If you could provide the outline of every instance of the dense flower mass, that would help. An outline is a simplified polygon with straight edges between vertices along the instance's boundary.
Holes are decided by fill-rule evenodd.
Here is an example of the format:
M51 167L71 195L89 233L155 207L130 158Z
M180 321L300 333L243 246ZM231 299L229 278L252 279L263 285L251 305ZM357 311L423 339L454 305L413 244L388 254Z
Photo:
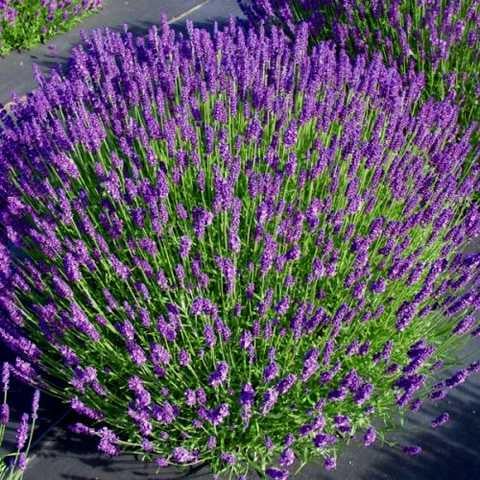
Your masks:
M456 91L458 102L461 106L460 122L466 126L473 120L480 122L480 71L478 67L480 60L480 0L459 0L446 2L442 0L348 0L237 0L248 18L257 23L262 20L279 24L292 34L299 22L307 22L310 37L314 42L324 39L332 39L340 46L352 52L381 52L387 65L397 65L405 73L412 67L426 74L427 82L426 94L443 98Z
M189 24L187 37L176 36L165 22L143 38L107 30L84 37L85 47L75 48L66 78L37 76L40 87L2 117L0 144L1 249L0 339L19 355L12 371L20 378L39 384L64 398L99 429L76 423L74 431L98 437L100 450L113 456L123 447L140 449L159 466L209 462L215 472L228 471L242 476L252 467L274 478L288 478L290 465L321 456L328 471L335 468L342 440L361 430L365 446L372 445L381 427L371 425L372 418L388 418L393 408L419 408L418 402L459 385L479 370L474 363L439 383L432 372L463 337L478 334L478 323L469 317L480 308L480 254L463 253L462 247L480 232L480 206L470 199L480 180L477 152L470 150L470 131L458 133L456 106L447 101L421 101L423 78L412 73L406 85L395 69L385 67L380 58L350 60L346 53L323 42L307 53L306 26L299 27L295 43L275 28L269 33L243 30L234 23L212 35Z
M14 49L28 48L51 37L56 33L72 27L81 18L102 7L102 0L0 0L0 55L3 55Z

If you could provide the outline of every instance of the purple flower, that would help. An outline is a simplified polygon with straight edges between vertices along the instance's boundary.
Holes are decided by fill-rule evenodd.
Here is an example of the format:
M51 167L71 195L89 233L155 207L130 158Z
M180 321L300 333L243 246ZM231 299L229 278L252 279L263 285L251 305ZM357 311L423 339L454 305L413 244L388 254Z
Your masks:
M224 421L226 417L230 415L229 405L224 403L209 412L209 419L212 424L212 425L216 426L220 424Z
M275 387L280 395L285 395L293 386L297 380L297 376L293 373L290 373L284 377L279 381Z
M336 463L336 459L333 457L326 457L324 461L324 467L327 471L331 471L335 470L337 465Z
M318 358L321 352L316 348L312 348L305 354L302 376L302 381L305 382L317 371L319 367L318 362Z
M207 445L208 449L211 450L215 449L215 448L217 444L217 440L215 436L210 436L208 440Z
M467 369L470 375L471 374L480 373L480 361L476 360L478 361L473 362L469 365Z
M203 331L204 335L205 345L206 343L207 347L212 348L216 343L216 339L215 332L212 326L208 324L205 326Z
M325 433L318 433L313 439L313 443L315 447L320 448L332 445L336 443L337 439L335 436Z
M445 385L449 388L454 388L459 385L465 382L469 374L468 369L463 369L458 371L453 375L445 380Z
M72 254L68 253L64 259L64 268L69 280L72 282L77 282L82 279L82 275L80 271L78 263Z
M163 468L165 468L169 466L170 464L167 459L163 457L158 457L160 458L155 459L155 463L158 467Z
M189 352L184 349L183 349L179 351L178 356L178 361L180 365L184 367L189 365L191 362L191 357L189 353Z
M432 421L431 424L432 428L437 428L447 423L450 419L448 412L444 412L441 414Z
M373 385L368 383L365 383L359 387L356 391L354 396L354 400L357 405L361 405L367 401L368 400L369 400L373 392L374 387Z
M174 460L174 461L181 464L190 462L196 460L196 455L192 452L183 447L176 447L173 449L172 456Z
M207 400L207 398L205 390L201 387L200 387L195 390L196 397L199 404L205 404Z
M284 144L287 148L291 147L295 145L297 140L297 127L296 122L292 122L289 126L285 132L284 139Z
M214 371L210 374L208 382L210 386L216 388L222 385L226 380L228 376L229 370L229 365L225 362L218 362Z
M249 420L251 416L254 403L255 395L255 391L250 383L246 383L242 389L240 395L241 415L244 425L248 425Z
M16 431L16 435L17 449L19 451L23 449L26 443L28 435L29 422L30 418L27 413L23 413L21 417L20 423Z
M187 236L183 236L180 238L179 255L181 260L186 259L188 256L193 243L191 239Z
M201 240L204 236L207 227L211 225L213 221L214 215L210 212L206 210L199 208L194 208L192 213L193 217L194 225L194 231L198 239Z
M274 379L274 378L278 376L279 371L278 366L276 362L272 361L265 368L263 372L263 374L264 382L267 383Z
M8 404L4 403L0 405L0 425L6 426L8 424L10 417L10 412Z
M371 445L375 442L376 438L376 430L371 425L366 431L363 438L364 444L367 447Z
M286 468L292 465L295 461L295 455L294 451L290 448L285 448L282 452L280 456L279 462L280 466Z
M274 480L288 480L289 476L289 475L288 471L270 467L265 470L265 472L270 479Z
M95 436L96 434L96 430L80 422L76 422L75 424L71 425L68 426L68 429L72 432L76 434Z
M462 335L468 332L474 325L476 321L475 316L473 315L468 315L468 316L458 322L456 326L454 327L453 332L456 335Z
M140 408L147 407L151 402L151 396L149 392L145 388L141 379L137 376L134 376L129 379L128 384L129 389L134 392L135 396L135 404Z
M411 456L417 456L421 454L422 452L422 448L419 446L414 445L412 446L404 446L403 448L403 452L408 455Z
M150 355L152 362L156 365L167 365L170 363L171 357L170 353L162 346L158 344L151 344L150 349Z
M250 330L243 330L240 339L239 343L241 348L245 350L253 343L253 336Z
M417 412L420 410L423 403L422 400L418 399L415 399L410 405L411 412L412 411Z
M340 387L340 388L332 390L328 393L327 398L332 401L341 401L345 399L348 393L348 390L344 387Z
M168 425L173 423L178 414L178 409L172 405L169 401L165 401L160 405L154 405L153 410L153 415L156 420L164 424Z
M407 302L404 302L399 309L397 313L397 319L396 326L399 331L404 331L413 319L415 315L416 311L416 306Z
M295 438L293 434L289 433L284 437L283 445L287 448L291 446L292 446L295 441Z
M261 411L262 415L266 415L270 412L277 402L279 395L278 391L274 388L270 388L264 393L263 400Z
M379 294L384 292L386 288L385 280L382 278L380 278L380 279L372 283L371 288L373 292Z
M221 461L222 461L228 465L233 465L236 463L236 459L235 455L229 452L222 452L220 455L220 457Z
M17 467L21 472L25 471L27 464L27 459L26 454L25 452L21 452L18 456L17 461Z
M145 439L142 440L142 448L145 452L150 453L154 451L154 446L153 442L145 438Z
M100 440L98 446L99 451L106 454L110 456L114 456L118 455L120 451L117 445L119 440L115 433L109 429L103 426L98 432L100 436Z
M70 403L72 409L76 412L89 418L93 420L101 420L105 417L101 412L89 407L77 398L79 397L73 397Z
M2 365L2 374L1 379L2 385L2 389L5 394L8 392L9 388L10 370L10 366L8 362L4 362Z
M445 390L441 389L442 390L436 390L432 392L431 392L429 396L431 400L435 401L439 401L443 399L447 396L448 392L449 391Z

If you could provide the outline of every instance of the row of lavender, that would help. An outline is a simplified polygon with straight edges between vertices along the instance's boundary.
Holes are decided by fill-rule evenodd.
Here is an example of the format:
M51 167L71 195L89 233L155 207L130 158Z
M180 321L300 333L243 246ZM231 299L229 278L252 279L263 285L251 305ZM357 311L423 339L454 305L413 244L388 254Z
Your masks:
M420 410L424 401L440 401L480 369L478 360L445 378L443 364L469 339L480 336L477 314L480 307L480 255L464 249L480 232L480 205L471 198L480 186L479 150L472 141L477 125L459 125L460 108L451 95L441 100L428 98L425 76L411 69L403 76L376 56L360 54L353 58L332 43L309 44L309 24L294 26L293 41L277 27L243 29L234 23L211 34L188 25L188 36L176 35L164 22L143 38L105 30L84 36L85 45L74 50L67 75L37 76L39 88L1 117L0 158L1 169L0 339L18 355L10 370L18 377L61 398L87 420L72 426L74 431L99 439L99 450L112 456L129 450L162 467L207 462L215 473L243 479L250 469L274 479L285 479L312 459L323 458L326 469L334 469L339 451L349 438L360 437L366 447L383 438L395 411ZM421 452L420 445L401 446L411 456ZM431 423L437 428L450 418L447 411Z
M7 54L13 50L18 50L29 48L50 38L54 35L69 29L87 15L101 8L103 0L0 0L0 56Z
M329 39L352 55L360 53L381 54L387 65L395 65L404 74L412 69L424 73L426 80L425 97L454 98L460 107L460 122L464 127L480 119L480 71L478 67L480 60L480 2L475 0L350 0L238 0L239 5L252 23L264 22L279 25L291 34L300 21L308 25L310 42L314 44Z

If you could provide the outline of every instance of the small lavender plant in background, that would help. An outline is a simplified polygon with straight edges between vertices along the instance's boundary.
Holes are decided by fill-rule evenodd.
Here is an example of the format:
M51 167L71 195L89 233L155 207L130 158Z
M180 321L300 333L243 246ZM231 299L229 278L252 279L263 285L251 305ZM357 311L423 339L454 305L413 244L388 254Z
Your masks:
M52 0L0 0L0 55L4 55L15 49L18 50L32 47L38 43L42 43L56 34L70 29L84 17L101 8L103 0L66 0L62 1Z
M480 0L443 1L407 0L355 0L349 1L327 0L238 0L240 6L249 19L255 24L263 21L280 25L293 35L298 22L307 22L310 39L313 43L329 39L354 54L364 52L374 55L379 51L388 65L395 65L406 74L413 68L426 76L426 97L433 95L440 99L455 95L461 108L460 123L467 127L474 121L480 123L480 71L478 67L480 60Z
M32 405L32 411L30 416L28 413L23 413L18 427L16 433L16 452L11 453L0 457L0 480L20 480L27 465L28 454L36 423L39 405L40 396L40 392L37 388L34 393ZM10 419L10 411L7 401L10 379L10 364L4 363L2 369L2 375L1 379L2 385L2 402L0 405L0 446L2 445L5 431Z
M480 183L478 153L469 146L472 129L457 129L458 108L449 100L424 100L423 76L412 73L407 83L395 69L361 55L354 60L323 42L308 52L308 26L299 26L293 43L281 30L243 30L234 23L212 35L188 24L188 37L176 36L164 20L160 28L153 27L144 39L104 29L84 37L85 46L74 49L67 76L37 77L40 88L1 117L0 158L1 237L4 245L0 251L1 294L0 339L19 356L12 370L17 377L43 387L70 404L86 420L71 429L99 440L99 450L109 455L132 450L160 467L209 463L214 473L244 476L250 469L284 480L294 468L320 456L327 470L335 469L344 441L359 432L365 446L372 445L396 410L418 409L425 398L442 397L479 370L475 362L439 383L431 371L479 329L473 316L480 306L480 255L464 253L463 247L480 232L480 206L470 199ZM417 455L421 450L410 446L404 452Z

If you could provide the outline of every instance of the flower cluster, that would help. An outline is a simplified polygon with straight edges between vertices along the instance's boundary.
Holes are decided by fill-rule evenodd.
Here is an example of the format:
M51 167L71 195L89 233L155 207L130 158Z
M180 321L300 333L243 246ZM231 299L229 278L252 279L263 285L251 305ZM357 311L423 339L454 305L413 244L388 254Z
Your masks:
M449 101L422 101L423 76L412 74L408 82L380 60L358 56L355 61L326 42L307 50L306 27L300 26L294 43L280 30L244 30L233 22L212 34L187 24L188 36L176 36L164 21L140 39L128 32L98 31L84 37L85 46L76 48L64 78L57 71L48 79L38 75L39 88L1 117L0 156L1 239L0 258L0 339L18 355L15 375L57 393L100 429L77 423L75 431L100 437L99 449L113 456L124 447L140 449L159 466L210 463L214 471L244 475L252 467L273 478L287 478L290 465L322 455L328 471L336 467L338 447L355 432L362 431L366 447L375 441L377 432L371 425L375 412L418 407L425 398L446 393L479 370L477 362L433 385L433 370L463 338L480 335L473 315L480 307L480 254L463 253L463 246L480 232L480 206L470 199L480 183L480 166L471 162L470 129L460 132L456 124L459 109Z
M58 32L67 30L77 23L83 17L101 8L103 0L0 0L0 55L3 55L14 49L28 48L51 37Z
M456 92L458 102L461 106L460 122L467 126L472 120L480 122L480 73L478 66L480 59L480 0L464 0L445 2L441 0L389 0L385 1L369 0L332 1L314 0L238 0L243 11L252 22L266 21L281 25L292 33L299 22L307 22L310 38L315 42L326 39L334 40L337 44L353 53L368 52L373 55L380 52L388 65L396 65L403 72L408 72L412 67L426 75L426 94L443 98Z
M27 464L29 450L31 441L35 428L35 423L37 419L40 397L40 392L37 388L34 393L32 403L32 409L31 414L23 413L16 431L16 452L0 457L0 480L21 480ZM3 400L0 406L0 446L2 443L5 431L10 419L10 411L7 399L10 383L10 373L12 366L7 363L3 363L1 373L1 388Z

